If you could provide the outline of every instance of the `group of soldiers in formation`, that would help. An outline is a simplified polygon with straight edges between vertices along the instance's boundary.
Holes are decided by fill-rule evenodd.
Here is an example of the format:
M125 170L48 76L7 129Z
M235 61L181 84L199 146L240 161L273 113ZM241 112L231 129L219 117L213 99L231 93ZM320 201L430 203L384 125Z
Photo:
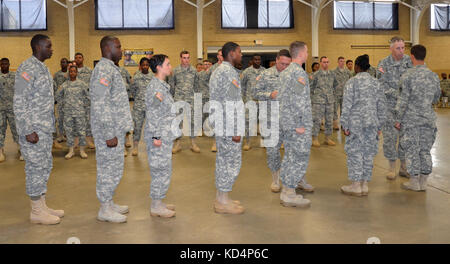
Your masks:
M61 70L52 77L44 62L52 56L52 44L48 36L37 34L30 40L33 55L19 66L15 75L9 71L9 60L1 60L0 98L1 122L0 148L3 148L7 119L15 140L20 146L20 156L25 160L26 192L31 200L30 222L42 224L58 224L64 215L64 211L51 209L46 204L47 184L52 167L52 146L57 147L65 134L69 151L65 158L73 158L75 146L80 146L80 156L86 159L85 145L96 149L97 175L96 193L101 205L97 220L120 223L127 221L128 206L115 204L112 197L123 175L125 150L134 141L132 155L137 155L142 128L145 122L144 136L152 181L150 193L152 200L150 210L152 216L175 217L175 206L163 202L169 187L172 173L172 154L180 151L180 134L175 133L172 126L176 117L175 104L179 100L193 105L194 93L202 93L203 102L214 101L223 107L223 124L218 126L211 109L209 117L215 140L211 150L216 153L215 178L217 191L214 209L216 213L241 214L246 210L240 201L232 200L229 195L241 169L242 151L251 149L248 130L243 139L237 131L233 109L225 107L228 102L244 103L251 100L268 103L268 113L273 109L270 105L276 103L279 120L279 138L275 145L266 146L267 163L272 175L271 192L280 193L280 204L289 207L308 207L312 202L295 191L314 192L314 187L307 183L304 177L308 166L311 146L321 147L318 137L324 119L325 145L336 146L331 137L334 129L341 129L346 137L345 146L350 184L340 187L344 194L359 196L369 195L368 183L371 179L374 157L377 153L379 136L383 133L383 151L390 164L387 179L395 181L397 174L410 178L401 187L414 191L426 191L427 178L432 170L431 148L436 138L436 116L432 105L438 103L441 93L439 77L425 65L426 47L417 44L411 48L411 56L405 55L405 41L398 36L390 40L391 54L379 62L377 68L370 66L368 55L361 55L354 62L354 72L350 71L354 61L339 57L336 70L329 70L329 60L325 56L312 65L313 73L309 74L302 68L308 57L307 44L299 41L292 42L288 50L280 50L273 66L267 69L261 67L261 56L253 56L251 66L241 72L242 56L240 45L228 41L217 54L218 62L213 65L206 59L197 71L190 63L190 54L186 51L180 52L181 65L173 69L167 55L159 54L141 60L133 81L127 71L118 65L122 57L122 48L118 37L104 36L100 43L102 56L93 70L84 66L82 53L77 53L73 62L61 59ZM192 133L190 149L196 153L201 152ZM218 131L228 126L234 129L231 135ZM58 120L55 132L55 101ZM396 171L396 161L400 159L400 171ZM130 111L129 97L135 100ZM284 158L279 152L284 146ZM266 119L269 128L272 120Z

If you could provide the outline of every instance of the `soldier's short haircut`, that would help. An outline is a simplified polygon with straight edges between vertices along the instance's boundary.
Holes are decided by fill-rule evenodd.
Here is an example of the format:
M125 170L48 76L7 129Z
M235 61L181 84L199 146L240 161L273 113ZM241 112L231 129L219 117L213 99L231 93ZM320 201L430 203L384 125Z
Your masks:
M366 71L370 68L369 57L367 54L365 54L360 56L355 60L355 64L359 66L361 70Z
M118 39L117 37L111 36L105 36L101 39L100 43L100 47L102 50L107 46L113 41Z
M69 60L67 58L63 58L59 61L63 61L63 60L69 63Z
M196 66L202 66L204 64L202 63L197 63Z
M36 52L36 48L40 43L41 41L49 39L50 38L46 35L41 34L37 34L32 37L30 44L31 47L33 52Z
M291 56L288 50L287 49L284 49L280 50L277 54L277 58L280 58L282 56L286 57L291 58Z
M340 56L338 57L338 61L342 59L346 59L344 57Z
M146 61L150 64L150 60L148 58L144 57L140 59L139 65L140 65L144 64L142 63Z
M153 73L157 73L157 66L162 66L162 65L168 56L163 54L155 54L150 60L150 67Z
M322 56L319 61L320 61L321 63L324 58L329 58L326 56Z
M389 42L390 43L390 47L391 47L397 42L404 42L404 39L398 36L394 36Z
M78 67L76 65L72 64L70 65L69 65L68 69L70 70L71 68L75 68L78 72Z
M353 62L353 61L349 59L349 60L346 61L346 65L347 64L350 62L354 63Z
M315 65L319 65L319 63L318 62L314 62L313 64L312 62L311 69L313 70Z
M222 48L222 54L224 58L227 58L229 54L231 51L235 51L239 46L237 43L233 42L228 42L224 44Z
M180 57L182 57L182 55L186 54L190 54L189 51L185 50L184 50L180 52Z
M1 62L5 61L9 62L9 59L7 58L2 58L0 61L3 61Z
M204 60L203 59L203 63L207 62L210 63L212 62L208 59Z
M295 41L290 44L289 51L292 58L297 58L300 52L300 51L304 50L306 46L306 43L301 41Z
M84 58L83 54L81 52L77 52L76 54L75 52L75 56L79 55Z
M411 49L411 53L417 61L418 60L423 61L425 59L426 55L426 50L425 46L418 44L416 45L414 45Z

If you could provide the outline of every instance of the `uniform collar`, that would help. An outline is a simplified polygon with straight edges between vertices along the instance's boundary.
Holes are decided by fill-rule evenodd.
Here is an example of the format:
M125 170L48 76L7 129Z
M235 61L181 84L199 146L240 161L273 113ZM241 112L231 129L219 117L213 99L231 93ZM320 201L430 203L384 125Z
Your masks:
M120 68L115 65L113 61L107 58L103 57L99 60L102 61L111 65L115 67L120 70ZM83 68L85 67L84 65Z

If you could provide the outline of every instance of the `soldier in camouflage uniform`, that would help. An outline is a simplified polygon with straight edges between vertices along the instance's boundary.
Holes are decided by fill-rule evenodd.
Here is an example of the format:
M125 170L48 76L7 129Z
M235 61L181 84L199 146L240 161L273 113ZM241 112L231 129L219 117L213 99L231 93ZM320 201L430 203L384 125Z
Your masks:
M84 65L84 58L83 54L79 52L75 54L75 62L78 68L78 70L77 79L81 80L87 84L89 89L90 79L92 74L92 70L88 67ZM91 125L90 118L90 105L89 105L87 110L86 117L87 122L86 135L86 141L89 148L94 149L95 147L93 142Z
M439 77L426 66L424 61L426 56L426 48L421 45L416 45L411 48L411 60L413 64L413 68L407 70L402 76L400 82L401 93L399 96L395 109L395 127L400 130L403 130L403 136L400 140L405 151L406 165L407 172L410 174L410 180L401 185L405 189L415 191L425 191L427 186L427 177L432 171L432 157L430 152L436 138L437 129L436 124L436 115L431 105L438 102L441 92L439 82Z
M227 42L222 48L222 52L224 60L216 69L212 74L209 85L210 87L210 100L223 110L222 120L216 115L220 115L214 105L210 105L212 113L210 121L214 128L215 136L217 147L215 175L217 192L214 208L216 213L242 214L245 210L239 201L234 201L229 198L228 193L232 191L233 185L240 171L242 161L241 138L238 134L243 134L243 131L238 131L237 124L239 118L244 118L243 105L241 94L241 88L239 74L235 67L241 62L242 54L238 44L231 42ZM234 116L234 109L227 109L226 104L241 104L242 108L238 113L236 119ZM228 128L234 130L232 135L226 134L226 126L231 126L230 119L234 118L234 125L235 126ZM222 122L222 132L218 124L218 122Z
M203 113L203 108L209 109L208 108L210 107L206 105L209 100L209 81L211 76L211 72L210 69L212 65L208 60L204 60L202 66L202 70L197 72L195 78L194 85L196 86L195 90L202 94L202 125L209 123L204 120L207 118L207 113Z
M53 51L51 41L47 36L38 34L32 38L31 44L33 55L21 64L17 70L16 75L14 89L14 99L13 106L21 151L25 161L26 187L26 191L31 200L31 208L30 219L31 223L47 224L58 224L64 215L64 210L54 210L47 207L45 197L47 190L47 184L52 168L52 134L55 130L54 109L54 98L53 79L47 67L43 62L51 57Z
M96 149L97 173L97 196L101 204L97 219L101 221L115 222L118 223L126 222L127 218L124 214L128 212L128 206L119 206L113 202L113 195L123 175L124 163L124 141L126 132L133 130L133 126L127 93L119 68L113 63L119 61L122 56L122 51L120 42L118 38L110 36L104 36L101 41L102 58L97 64L92 74L90 85L91 111L91 123Z
M333 128L333 129L338 130L339 130L338 118L338 107L340 115L342 112L342 103L343 99L344 87L346 83L352 76L351 72L345 67L345 58L343 57L339 57L338 60L338 66L333 72L335 75L338 85L335 92L336 94L334 107Z
M183 101L187 103L191 106L190 120L187 121L191 123L190 135L191 145L190 149L195 153L199 153L200 149L196 143L195 140L198 131L195 131L194 122L195 118L194 113L194 94L198 91L195 91L196 87L195 82L195 77L197 72L195 68L190 65L190 55L188 51L182 51L180 54L181 64L173 70L173 74L169 78L169 83L171 86L171 93L175 101ZM180 139L177 139L174 144L173 153L176 153L182 150L180 143ZM185 116L188 114L186 112ZM201 124L201 118L200 121Z
M16 144L19 144L19 142L14 115L13 107L14 87L15 77L15 73L9 71L10 63L8 58L2 58L0 62L1 69L0 78L0 162L4 162L5 158L3 149L6 135L7 125L9 124L13 139ZM20 160L23 160L23 158L20 154ZM20 151L20 145L19 147L19 153Z
M172 205L166 205L162 201L166 196L170 183L172 172L172 150L173 142L176 138L171 128L173 122L175 118L175 111L174 101L170 93L170 85L164 81L170 74L172 69L167 55L158 54L153 56L150 60L151 69L155 74L146 89L146 114L148 117L145 132L145 138L147 147L148 159L152 181L151 186L150 196L152 200L150 212L152 216L158 216L168 218L175 216L175 207Z
M331 139L332 131L332 122L334 113L335 93L338 86L339 85L333 72L328 70L329 59L324 56L320 58L321 69L315 73L312 81L311 82L311 94L312 108L314 124L312 133L313 139L312 145L316 147L321 146L318 140L318 136L320 129L320 124L323 118L325 118L325 140L324 144L331 146L335 146L335 142Z
M55 73L53 79L56 84L56 88L54 91L55 96L60 89L62 84L69 79L68 74L68 70L69 62L67 58L62 58L60 62L61 70ZM62 110L63 108L63 102L61 101L56 100L57 105L56 110L58 116L57 119L57 128L58 142L62 142L64 138L64 129L63 125L64 115Z
M447 79L447 76L444 72L442 75L443 79L440 82L440 86L442 93L442 97L447 97L446 102L442 98L442 107L448 107L448 101L450 98L450 79Z
M133 142L134 140L132 155L134 156L138 156L138 147L142 132L142 128L146 117L146 112L145 100L147 87L154 75L149 69L150 63L149 59L143 57L140 61L140 70L135 74L133 82L131 86L131 90L133 95L134 101L132 114L133 116L134 129L133 136Z
M290 44L290 54L292 58L292 63L280 74L281 86L280 92L278 98L280 105L280 130L281 138L285 148L285 154L281 164L280 175L283 187L280 196L280 201L283 206L298 207L306 207L310 205L310 200L304 199L302 195L297 195L295 190L304 177L308 166L312 140L311 135L313 126L309 84L309 77L302 67L302 64L308 59L308 52L306 44L303 42L296 41Z
M387 102L386 121L382 131L383 137L383 150L385 158L389 160L389 170L386 176L388 180L395 180L396 176L396 163L397 159L400 159L401 163L399 175L407 177L405 158L405 154L400 142L401 142L402 132L395 129L395 120L394 111L400 91L399 82L401 77L412 65L409 55L404 55L405 44L403 39L398 37L393 37L390 43L391 55L380 61L377 68L377 77L381 83Z
M86 139L85 141L87 124L86 113L89 103L88 87L85 82L77 79L77 67L73 64L69 69L69 80L63 83L60 90L58 92L56 97L58 102L64 102L63 105L64 118L63 123L67 138L67 143L69 151L64 158L69 159L74 156L74 150L75 144L74 139L78 140L80 148L80 157L85 159L89 156L85 153Z
M241 74L242 96L244 104L253 99L252 95L256 85L256 78L266 69L261 66L261 56L256 55L252 56L251 65L244 70ZM249 114L246 109L246 134L245 139L243 146L243 150L248 151L251 147L250 143L249 126L250 125L249 120Z
M386 100L379 82L367 72L370 67L368 55L362 55L357 58L355 62L355 71L357 75L349 80L346 84L344 90L344 99L341 118L341 124L346 136L345 149L347 156L348 178L353 184L341 187L341 191L345 194L357 196L368 195L369 190L368 183L371 179L373 166L373 160L378 151L378 137L381 133L381 130L386 118Z

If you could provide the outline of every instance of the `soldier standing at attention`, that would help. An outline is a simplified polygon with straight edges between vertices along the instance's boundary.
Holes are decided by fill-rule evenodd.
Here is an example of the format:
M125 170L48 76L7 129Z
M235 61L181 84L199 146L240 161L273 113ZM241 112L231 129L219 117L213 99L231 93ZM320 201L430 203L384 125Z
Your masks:
M166 218L175 217L175 206L163 203L162 201L166 196L170 183L172 172L172 145L176 137L173 133L171 128L175 115L174 101L170 93L170 85L164 81L171 73L172 69L168 56L161 54L153 56L150 60L150 65L152 72L156 74L151 80L146 89L146 107L147 123L145 131L145 137L151 176L151 187L150 194L152 201L150 211L152 216L157 216Z
M401 176L407 177L407 175L404 150L401 143L402 132L395 129L395 115L394 111L400 91L399 85L401 76L410 68L413 66L410 58L408 55L404 55L405 48L405 44L403 39L399 37L393 37L390 42L391 55L380 61L377 68L377 77L381 83L387 102L386 121L382 131L383 137L383 150L385 158L389 161L389 170L386 176L388 180L396 180L396 163L397 159L400 159L401 163L399 174Z
M345 58L341 56L341 57L338 58L338 66L334 71L335 76L338 83L338 85L336 88L336 94L334 107L333 128L335 130L339 130L338 117L338 107L340 115L342 112L342 105L343 99L344 87L347 81L352 77L353 77L351 73L345 66Z
M235 108L230 109L225 105L236 104L243 104L241 94L241 88L239 74L236 66L241 62L242 56L241 50L239 45L233 42L227 42L222 48L222 52L224 60L212 74L209 85L210 87L210 97L211 101L218 102L223 112L222 131L219 131L219 125L215 123L220 120L211 120L214 125L214 129L217 148L215 173L217 193L214 208L216 213L235 214L241 214L245 211L244 207L240 205L240 202L231 200L228 194L232 191L233 185L239 174L242 162L241 137L237 128L237 118L234 117ZM227 115L235 120L233 128L230 124L231 120L227 120ZM233 132L232 136L227 134L227 124ZM243 118L243 112L241 117L238 113L238 118Z
M341 191L345 194L357 196L368 195L369 190L368 183L372 178L373 160L378 151L378 137L381 133L381 130L386 118L386 100L379 82L367 72L370 67L368 55L361 55L355 61L355 71L357 75L348 81L344 89L344 99L341 118L341 124L347 138L345 142L345 149L347 156L348 178L353 184L341 187Z
M8 123L13 137L13 141L19 146L19 159L23 162L23 157L20 152L19 138L17 132L15 118L13 108L14 89L15 77L15 73L9 71L10 63L8 58L2 58L0 62L1 71L0 76L0 162L3 162L5 159L4 151L3 150L7 128Z
M313 138L312 145L315 147L320 147L318 136L320 129L320 124L323 118L325 118L325 144L331 146L335 146L336 144L331 138L333 132L332 127L333 116L334 116L335 91L338 85L334 72L328 70L329 66L329 59L325 56L320 58L321 69L315 73L311 82L311 94L312 108L314 124L312 134Z
M191 147L190 149L195 153L199 153L200 149L196 143L195 138L198 131L194 131L194 104L195 82L195 77L197 72L195 68L190 65L190 53L187 51L182 51L180 54L181 64L173 70L173 73L171 77L169 77L169 84L171 85L172 93L175 101L183 101L187 103L191 106L191 119L187 121L191 123L191 128L189 132L190 133ZM176 139L174 144L173 151L174 154L182 150L180 143L180 139Z
M114 63L120 61L122 54L121 44L118 38L111 36L104 36L100 43L102 57L96 66L92 74L90 85L91 110L91 124L96 146L97 176L97 185L96 192L101 205L97 218L98 220L119 223L126 222L127 218L124 214L128 213L128 206L121 206L114 203L113 200L114 193L123 175L124 163L124 141L126 132L133 130L133 126L128 98L124 82L120 73L120 69Z
M56 84L55 90L54 91L55 96L59 90L62 84L69 79L68 72L68 70L69 62L67 58L62 58L60 62L61 70L55 73L53 79ZM60 101L56 100L57 105L56 107L56 111L58 115L57 120L57 141L60 142L64 141L64 129L63 125L64 115L62 110L63 108L63 101Z
M33 52L32 56L20 65L16 73L14 89L14 101L13 106L21 150L23 156L25 160L26 191L31 200L31 205L30 222L34 223L47 225L60 223L60 218L64 216L64 210L54 210L47 207L45 197L47 190L47 184L53 165L52 152L52 141L53 137L52 133L55 132L54 107L54 94L53 79L47 67L43 62L51 57L53 52L52 48L52 44L48 36L38 34L33 37L31 41L31 47Z
M400 82L401 93L398 99L395 109L395 128L398 130L403 130L403 136L400 140L405 151L406 165L406 169L410 176L410 180L402 184L403 189L415 191L426 191L428 175L432 173L432 157L430 152L435 141L437 132L436 121L436 115L431 105L438 102L441 93L438 75L430 70L425 64L426 48L421 45L414 45L411 49L411 60L414 67L408 70L402 76Z

